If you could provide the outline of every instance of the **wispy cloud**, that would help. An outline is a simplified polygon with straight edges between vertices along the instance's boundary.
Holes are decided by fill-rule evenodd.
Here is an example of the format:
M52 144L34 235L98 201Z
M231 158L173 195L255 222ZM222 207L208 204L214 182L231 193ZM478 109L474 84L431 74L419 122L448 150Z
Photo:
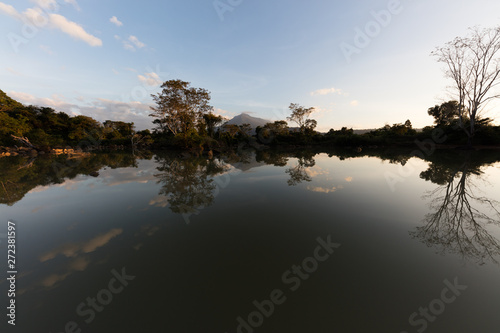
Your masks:
M76 0L64 0L64 2L69 4L73 5L75 9L79 11L80 9L80 8Z
M305 171L309 177L314 178L321 175L328 175L330 171L326 170L325 170L318 166L313 166L315 167L310 167L305 169Z
M40 7L29 8L21 14L16 10L13 6L0 2L0 11L12 17L22 21L28 21L34 23L37 27L41 28L45 26L49 28L57 29L74 38L85 42L91 46L102 46L102 40L90 34L80 25L59 14L48 14L44 13L41 8L46 8L54 5L55 1L51 0L36 0L36 4ZM77 2L65 0L65 2L78 6Z
M355 107L356 106L360 105L358 104L360 103L356 100L354 100L350 102L350 105Z
M134 44L137 48L141 48L145 47L145 44L139 41L139 40L136 36L130 35L132 36L129 36L128 40Z
M50 251L43 254L39 258L41 262L44 262L52 259L59 255L62 255L66 257L75 257L80 254L85 253L90 253L105 245L112 239L119 235L123 233L123 229L119 228L115 228L110 230L106 233L101 234L85 242L69 243L64 244Z
M333 87L331 88L326 88L317 90L310 93L311 96L319 96L332 94L345 95L347 94L340 89L338 89Z
M123 26L123 23L121 21L120 22L116 16L112 16L114 17L111 17L109 21L119 27L122 26Z
M0 2L0 11L4 13L17 19L22 19L22 15L18 12L17 11L13 6Z
M57 28L76 39L79 39L94 47L97 46L102 46L102 41L98 38L86 32L81 26L74 22L67 20L64 16L57 14L49 14L50 20L53 26Z
M153 72L149 73L145 73L144 75L139 75L137 76L140 81L146 85L151 86L158 86L162 84L162 82L158 74L157 74Z

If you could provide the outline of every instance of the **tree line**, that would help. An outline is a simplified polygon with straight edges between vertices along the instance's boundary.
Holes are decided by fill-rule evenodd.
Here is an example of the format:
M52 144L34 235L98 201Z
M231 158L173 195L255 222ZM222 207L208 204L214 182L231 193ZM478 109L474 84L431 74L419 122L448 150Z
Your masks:
M103 145L126 145L146 143L150 143L151 134L149 130L136 132L134 123L130 122L107 120L102 123L88 116L81 115L71 116L63 112L58 112L50 107L32 106L26 106L12 99L0 89L0 146L7 146L20 145L15 138L24 138L42 150L53 147Z

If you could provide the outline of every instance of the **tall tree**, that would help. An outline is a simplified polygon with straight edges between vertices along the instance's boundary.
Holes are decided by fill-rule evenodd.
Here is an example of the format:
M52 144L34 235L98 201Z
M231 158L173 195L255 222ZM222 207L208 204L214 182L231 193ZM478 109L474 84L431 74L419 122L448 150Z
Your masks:
M149 115L159 119L158 125L160 132L171 132L175 135L182 133L186 133L191 130L195 130L197 125L202 121L203 115L211 111L213 107L209 105L210 98L210 94L206 89L190 87L190 83L178 79L164 82L161 87L162 92L155 95L151 95L157 106L151 108L153 112Z
M314 111L314 107L306 108L295 103L291 103L289 107L290 111L292 112L290 116L286 118L288 119L287 120L294 122L298 125L301 131L301 133L304 133L306 129L306 125L312 126L312 122L307 123L308 118L313 111Z
M207 131L209 136L213 138L214 136L215 128L223 123L223 122L227 120L223 117L219 115L215 115L214 113L210 112L208 113L203 115L203 119L204 119Z
M492 28L487 28L483 29L476 27L470 29L471 33L466 37L458 37L433 51L432 55L436 56L439 62L445 63L447 67L446 76L454 81L457 96L459 116L458 114L459 125L467 135L470 146L475 133L475 127L478 114L486 103L492 99L500 97L500 94L491 93L492 89L500 83L500 59L499 55L500 47L500 26ZM470 120L468 126L466 126L465 117Z
M433 107L428 109L428 114L435 118L434 123L438 126L444 126L451 125L459 116L459 106L457 101L448 101L440 105L436 105Z

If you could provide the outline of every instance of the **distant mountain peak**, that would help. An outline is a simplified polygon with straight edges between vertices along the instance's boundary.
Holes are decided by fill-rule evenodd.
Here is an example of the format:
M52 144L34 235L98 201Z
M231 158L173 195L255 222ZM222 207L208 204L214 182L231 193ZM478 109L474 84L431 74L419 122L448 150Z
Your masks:
M227 122L227 124L237 125L239 126L245 124L249 124L252 128L254 132L256 128L256 127L261 126L261 127L270 122L273 122L270 120L264 119L262 118L254 117L249 114L245 112L241 113L241 114L234 117Z

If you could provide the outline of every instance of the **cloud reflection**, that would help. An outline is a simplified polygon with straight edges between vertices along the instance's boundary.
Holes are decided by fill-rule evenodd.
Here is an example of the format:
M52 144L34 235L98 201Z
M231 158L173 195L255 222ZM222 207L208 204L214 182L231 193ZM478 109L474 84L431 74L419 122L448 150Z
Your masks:
M54 258L60 254L69 257L74 257L80 254L85 253L89 253L93 252L97 249L105 245L112 239L119 235L124 231L120 228L111 229L111 230L104 234L101 234L93 238L86 242L71 243L67 243L60 246L40 256L40 261L43 262L50 260Z

